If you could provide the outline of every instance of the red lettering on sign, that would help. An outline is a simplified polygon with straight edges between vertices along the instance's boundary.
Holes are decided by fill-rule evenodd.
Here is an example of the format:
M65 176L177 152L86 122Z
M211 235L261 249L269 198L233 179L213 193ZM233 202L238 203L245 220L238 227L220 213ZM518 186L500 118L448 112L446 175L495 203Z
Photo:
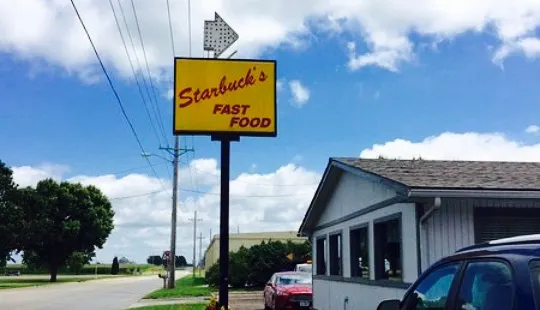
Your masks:
M257 80L253 75L251 71L256 71L256 66L247 70L245 76L232 81L228 81L227 75L223 75L219 83L218 87L207 88L203 89L196 89L194 92L192 87L187 87L181 90L178 95L181 101L179 104L180 109L186 107L194 103L198 103L213 98L215 98L230 92L235 92L255 84ZM265 82L268 76L265 73L261 71L258 80L260 82ZM247 108L244 108L243 113L244 115ZM215 112L216 107L214 109Z
M264 128L269 127L272 122L270 118L263 118L261 124L260 128L261 127Z
M259 75L259 81L263 82L269 77L263 72L265 71L261 71L261 73Z
M230 121L230 123L229 127L233 128L234 127L239 127L243 128L247 127L256 128L264 128L269 127L272 122L270 118L262 118L256 117L252 118L246 117L232 117Z
M244 105L240 106L242 107L242 115L245 115L247 111L248 108L250 108L250 105Z
M218 114L216 113L225 114L229 114L236 115L240 114L245 115L247 111L248 108L250 108L250 105L241 105L235 104L237 105L220 104L216 104L213 110L213 114Z
M181 108L185 107L191 104L193 100L190 96L186 95L192 91L192 88L184 88L179 94L179 98L182 100L187 100L179 105L180 109Z

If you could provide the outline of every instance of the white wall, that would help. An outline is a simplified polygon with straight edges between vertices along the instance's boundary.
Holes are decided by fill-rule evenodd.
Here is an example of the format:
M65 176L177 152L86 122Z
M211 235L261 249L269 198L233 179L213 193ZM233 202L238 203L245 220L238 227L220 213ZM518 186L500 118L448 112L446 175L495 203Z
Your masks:
M347 172L344 172L340 178L332 196L327 206L319 219L318 226L365 208L376 203L393 197L396 193L393 189L381 184L371 182Z
M315 279L313 282L313 300L315 309L320 310L372 310L376 309L380 301L388 299L401 299L406 291L402 289L391 288L357 284L358 283L338 282L319 280ZM345 308L345 298L348 298L347 306Z
M535 208L540 207L540 201L524 200L480 199L460 199L442 198L440 209L433 213L431 217L422 225L421 232L421 236L422 270L426 270L429 266L445 256L449 255L464 247L475 244L474 220L473 216L475 207L480 208L490 207ZM426 212L432 206L425 206Z

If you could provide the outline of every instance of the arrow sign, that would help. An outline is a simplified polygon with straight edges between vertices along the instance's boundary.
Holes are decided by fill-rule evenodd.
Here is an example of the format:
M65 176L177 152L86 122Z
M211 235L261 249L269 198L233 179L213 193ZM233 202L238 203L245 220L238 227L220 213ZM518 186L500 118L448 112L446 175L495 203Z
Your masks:
M212 21L205 21L204 30L204 50L209 51L214 51L214 57L217 58L239 38L238 34L222 19L216 11L215 15L215 19Z

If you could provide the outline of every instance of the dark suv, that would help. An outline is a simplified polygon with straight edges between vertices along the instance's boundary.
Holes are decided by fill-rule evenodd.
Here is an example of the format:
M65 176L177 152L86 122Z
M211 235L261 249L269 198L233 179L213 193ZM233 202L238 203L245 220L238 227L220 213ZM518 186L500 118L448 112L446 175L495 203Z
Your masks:
M528 235L497 240L461 249L451 256L442 259L433 265L421 275L415 283L405 293L403 300L385 300L379 304L377 310L413 310L418 309L441 310L540 310L540 235Z

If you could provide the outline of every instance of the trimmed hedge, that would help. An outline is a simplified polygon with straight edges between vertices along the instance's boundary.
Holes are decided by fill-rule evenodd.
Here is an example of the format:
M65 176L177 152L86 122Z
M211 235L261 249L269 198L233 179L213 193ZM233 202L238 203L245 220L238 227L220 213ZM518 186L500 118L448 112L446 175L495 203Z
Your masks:
M311 245L309 241L300 244L289 242L285 243L278 241L268 241L248 248L242 247L236 252L229 253L229 282L232 287L237 288L242 288L246 286L263 287L273 274L276 272L293 270L296 264L303 263L311 259ZM217 263L209 267L205 274L205 280L208 285L214 287L219 287L219 258ZM288 256L292 253L292 259Z
M111 275L111 264L99 264L99 265L85 265L81 271L78 275L91 275L96 274L96 266L97 266L97 275ZM6 266L6 270L20 270L21 274L34 275L40 275L49 274L49 271L45 269L34 269L30 268L25 265L21 264L9 264ZM139 265L135 264L120 264L119 274L131 274L135 271L143 272L147 270L155 267L149 264L143 264ZM59 268L59 274L70 275L76 275L73 271L66 267Z

